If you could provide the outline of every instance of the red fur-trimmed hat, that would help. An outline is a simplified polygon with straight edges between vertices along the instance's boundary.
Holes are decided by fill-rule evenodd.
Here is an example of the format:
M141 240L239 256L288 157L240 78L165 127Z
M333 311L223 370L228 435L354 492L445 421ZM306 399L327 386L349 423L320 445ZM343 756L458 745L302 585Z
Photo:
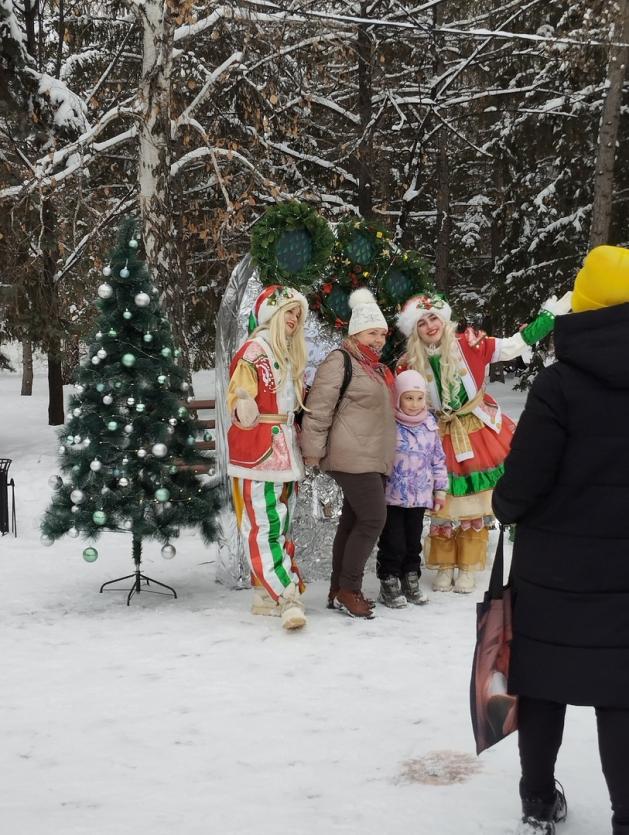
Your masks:
M302 316L304 320L308 312L308 303L304 295L292 288L280 285L268 285L259 295L250 314L249 323L249 333L257 327L267 324L278 310L297 303L302 306Z
M404 305L401 312L397 315L397 327L407 337L412 334L417 324L421 319L430 314L436 315L445 322L451 321L452 313L452 309L445 299L438 296L419 295L410 298Z

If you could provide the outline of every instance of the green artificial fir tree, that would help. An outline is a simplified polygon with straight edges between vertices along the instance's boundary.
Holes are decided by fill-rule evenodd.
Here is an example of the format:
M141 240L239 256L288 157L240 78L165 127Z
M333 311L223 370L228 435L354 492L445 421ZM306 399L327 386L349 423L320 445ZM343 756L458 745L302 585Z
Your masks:
M134 221L123 222L110 264L102 270L106 280L99 287L97 329L90 340L88 356L79 369L75 395L70 398L68 420L60 435L60 460L63 477L53 476L49 482L56 492L42 522L43 544L50 544L61 536L96 538L103 531L129 532L132 538L132 554L135 565L135 583L128 596L140 591L140 580L151 580L140 573L142 542L149 538L163 542L162 557L171 558L176 552L170 541L178 536L180 528L198 526L206 543L216 538L216 515L220 505L220 493L207 477L204 485L195 474L204 466L206 474L211 464L196 451L195 435L199 428L184 404L189 387L176 361L179 351L173 349L170 326L161 313L157 291L139 254ZM91 545L82 552L86 561L93 562L99 555Z

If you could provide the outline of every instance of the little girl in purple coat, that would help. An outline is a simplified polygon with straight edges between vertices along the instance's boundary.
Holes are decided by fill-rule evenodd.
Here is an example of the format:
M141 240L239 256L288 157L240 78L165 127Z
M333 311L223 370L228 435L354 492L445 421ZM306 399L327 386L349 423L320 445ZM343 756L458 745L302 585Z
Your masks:
M385 495L387 507L386 523L378 542L377 575L380 581L379 601L390 608L403 608L409 602L418 605L427 603L429 599L419 585L421 541L425 509L438 510L444 506L448 479L445 456L439 435L437 421L426 409L426 383L421 373L408 369L397 376L395 386L395 411L397 434L394 468L387 480Z

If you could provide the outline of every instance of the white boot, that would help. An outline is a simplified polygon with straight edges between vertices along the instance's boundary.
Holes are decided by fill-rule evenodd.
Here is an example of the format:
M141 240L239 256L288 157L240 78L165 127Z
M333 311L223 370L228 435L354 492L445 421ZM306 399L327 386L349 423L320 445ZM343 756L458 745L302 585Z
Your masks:
M283 628L288 630L299 629L306 625L306 618L304 612L304 606L301 600L301 596L297 587L293 582L284 591L279 600L279 605Z
M442 592L448 592L452 590L452 583L454 568L440 568L433 583L433 591Z
M472 592L476 586L475 579L475 571L460 569L454 585L454 592L467 594Z
M279 602L275 601L264 587L256 585L253 589L253 598L251 608L252 614L257 615L281 617Z

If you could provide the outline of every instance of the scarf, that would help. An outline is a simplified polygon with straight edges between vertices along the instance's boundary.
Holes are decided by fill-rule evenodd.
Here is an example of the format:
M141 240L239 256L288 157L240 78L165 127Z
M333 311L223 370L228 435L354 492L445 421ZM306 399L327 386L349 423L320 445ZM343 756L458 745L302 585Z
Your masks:
M370 377L387 386L393 399L394 398L393 391L395 382L395 378L389 368L381 362L378 354L367 346L356 342L350 339L345 339L342 344L342 348L355 358Z

